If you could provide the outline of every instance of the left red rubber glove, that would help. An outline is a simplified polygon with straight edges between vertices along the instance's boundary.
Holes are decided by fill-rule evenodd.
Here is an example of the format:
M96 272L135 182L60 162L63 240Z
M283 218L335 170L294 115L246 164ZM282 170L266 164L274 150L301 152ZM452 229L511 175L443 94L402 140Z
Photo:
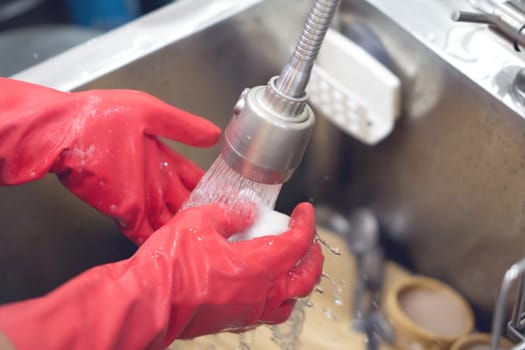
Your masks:
M183 210L148 239L130 259L90 269L44 297L0 307L0 334L4 333L19 350L46 349L63 350L121 350L165 349L175 338L189 338L221 331L240 331L264 323L280 323L288 318L294 305L294 298L307 296L321 276L323 258L319 244L314 242L315 230L313 207L306 202L297 206L291 216L289 230L279 235L232 243L225 239L233 234L244 231L251 222L250 218L239 214L229 213L219 205L210 205Z
M192 162L177 154L159 140L158 135L193 146L205 147L214 145L219 140L220 130L209 121L173 107L145 93L127 90L99 90L71 93L66 93L10 79L0 78L0 184L18 184L38 179L48 172L55 172L62 183L81 199L100 211L116 219L122 232L139 245L155 230L164 224L176 213L203 175L203 171Z

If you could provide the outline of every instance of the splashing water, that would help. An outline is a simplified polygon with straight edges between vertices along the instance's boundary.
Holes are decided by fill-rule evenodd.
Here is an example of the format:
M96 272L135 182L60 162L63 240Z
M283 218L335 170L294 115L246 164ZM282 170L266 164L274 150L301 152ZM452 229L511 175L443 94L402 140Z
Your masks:
M324 308L323 311L324 316L329 319L335 321L339 321L338 317L333 314L332 310L328 308Z
M317 293L322 294L320 295L324 294L324 288L322 286L318 285L317 285L314 290Z
M312 307L309 298L305 298L297 301L294 309L289 319L285 322L279 325L272 326L272 336L271 340L279 346L283 350L296 350L300 349L301 345L300 337L305 319L305 307Z
M254 330L239 334L239 342L235 350L250 350L251 344L253 343L255 335L255 328Z
M245 213L248 207L247 204L256 204L259 208L262 207L273 209L276 201L281 189L282 184L264 184L253 181L240 175L232 169L226 164L220 155L205 174L183 207L186 208L213 203L218 203L233 211L241 213Z
M345 280L339 280L339 281L335 279L326 273L324 271L322 274L322 278L326 279L329 283L333 290L333 300L336 305L343 305L342 295L346 282Z
M337 256L339 256L343 253L342 252L341 248L337 247L333 247L327 242L321 238L319 234L316 234L315 241L318 242L325 247L333 254Z

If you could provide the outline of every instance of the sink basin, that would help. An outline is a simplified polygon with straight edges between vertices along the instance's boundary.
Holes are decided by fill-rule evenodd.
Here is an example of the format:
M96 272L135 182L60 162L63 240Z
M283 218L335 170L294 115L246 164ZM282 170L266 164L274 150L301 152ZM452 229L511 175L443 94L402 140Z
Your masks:
M525 254L524 192L525 126L523 110L513 101L509 86L522 64L521 59L487 28L456 26L448 17L458 2L437 0L406 0L402 6L388 0L343 0L340 23L364 23L378 37L390 59L390 69L401 78L403 89L403 114L392 135L374 147L362 145L339 130L319 114L310 144L302 164L284 188L277 204L278 211L289 212L300 201L329 204L345 214L358 207L368 207L378 216L385 239L388 256L417 272L443 280L467 296L481 316L490 316L499 284L506 268ZM232 108L243 88L264 84L285 65L312 1L308 0L180 0L175 3L92 40L18 74L15 78L70 91L107 88L128 88L146 91L169 103L204 116L223 128L230 119ZM86 268L127 257L133 253L135 247L120 235L111 221L79 201L62 188L52 175L40 181L12 188L0 188L0 220L4 228L0 233L0 277L6 284L0 290L0 302L15 301L43 294ZM490 58L465 65L458 59L448 38L458 30L469 38L482 39L491 45ZM172 143L173 147L206 169L216 157L219 149L198 150ZM478 326L486 331L491 317L480 317ZM480 65L491 71L482 77L475 74ZM365 45L368 39L361 37L356 40ZM479 51L468 56L483 56Z

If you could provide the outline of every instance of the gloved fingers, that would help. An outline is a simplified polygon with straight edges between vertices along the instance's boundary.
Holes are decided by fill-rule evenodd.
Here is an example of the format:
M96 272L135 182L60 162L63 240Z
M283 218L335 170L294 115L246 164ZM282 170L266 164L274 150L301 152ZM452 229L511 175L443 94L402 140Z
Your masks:
M272 287L267 306L261 318L264 321L268 323L277 323L284 322L290 315L295 304L296 298L302 298L308 296L318 282L321 276L324 257L323 257L320 245L315 242L311 247L300 263L289 272L276 281ZM285 300L274 299L274 296L280 296ZM280 302L276 307L274 304L275 302Z
M291 215L290 226L290 230L295 230L303 232L307 232L312 241L315 235L315 221L314 208L311 203L304 202L297 205L294 209Z
M190 192L180 173L180 163L186 160L179 155L162 142L156 138L146 138L144 143L145 153L145 160L148 165L148 169L144 185L147 189L147 197L145 203L147 215L153 229L155 230L167 223L180 208L189 196Z
M273 276L279 276L287 273L295 267L307 252L313 241L315 234L315 229L314 210L312 205L308 203L300 203L294 210L291 216L289 230L277 236L266 236L236 243L240 245L239 249L252 256L260 262L260 265L266 267Z
M133 242L138 246L141 246L155 231L151 224L148 220L142 220L139 224L132 227L129 226L123 222L117 219L117 223L119 227L120 232Z
M172 171L166 171L163 175L162 183L163 191L163 202L170 214L172 216L177 213L189 197L190 191L181 180L178 175Z
M292 298L299 298L308 296L320 279L322 271L324 259L320 245L318 243L314 243L298 265L294 267L291 272L284 277L287 279L287 295Z
M163 181L164 183L164 201L167 208L169 212L172 216L178 212L182 207L186 201L189 197L191 193L184 185L181 181L177 176L173 175L172 178L165 177Z
M149 106L145 129L146 134L166 137L173 140L193 146L203 147L207 147L215 145L219 139L221 132L218 127L208 120L172 106L150 95L144 94L142 100L147 100L147 105Z
M160 141L157 141L157 145L159 150L161 162L161 168L164 170L174 169L185 187L190 191L194 189L204 174L204 170L197 166L192 160L188 159L174 151L167 145Z
M229 207L225 204L215 204L206 205L210 208L202 211L203 215L208 215L206 219L200 221L204 222L208 221L213 227L213 231L218 234L227 239L236 234L245 232L253 223L257 213L257 206L252 202L243 202L242 204L236 203Z
M267 307L263 312L260 318L260 322L267 324L278 324L286 321L290 316L295 306L296 300L292 299L286 299L278 305L274 307Z
M254 215L242 215L242 213L231 211L216 203L195 207L189 208L179 212L176 216L178 218L177 222L186 223L192 226L194 232L199 232L200 234L215 233L220 235L225 238L229 237L236 233L243 232L253 223Z
M146 195L143 200L145 218L150 222L152 229L156 230L170 220L173 215L167 206L165 198L166 186L166 182L162 173L162 161L161 156L158 151L158 140L155 138L146 138L144 142L145 172L144 181L145 193ZM170 182L175 182L179 179L174 175Z

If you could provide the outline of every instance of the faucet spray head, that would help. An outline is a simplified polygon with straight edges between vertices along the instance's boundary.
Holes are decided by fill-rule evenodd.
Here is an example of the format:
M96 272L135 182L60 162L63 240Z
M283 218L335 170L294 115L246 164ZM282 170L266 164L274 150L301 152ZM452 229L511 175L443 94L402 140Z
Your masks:
M273 78L267 86L258 86L244 91L234 110L234 114L225 131L221 154L225 162L239 174L256 182L268 184L280 184L286 182L302 160L315 120L314 113L306 103L306 95L292 99L281 95L275 88L275 78ZM268 103L268 97L272 98L273 104Z
M271 78L267 85L244 90L234 108L233 116L225 131L221 154L225 162L234 170L241 175L259 183L272 184L284 183L289 179L302 160L315 120L314 113L307 103L306 87L308 83L313 65L340 0L316 0L312 7L292 56L281 72L280 76Z

